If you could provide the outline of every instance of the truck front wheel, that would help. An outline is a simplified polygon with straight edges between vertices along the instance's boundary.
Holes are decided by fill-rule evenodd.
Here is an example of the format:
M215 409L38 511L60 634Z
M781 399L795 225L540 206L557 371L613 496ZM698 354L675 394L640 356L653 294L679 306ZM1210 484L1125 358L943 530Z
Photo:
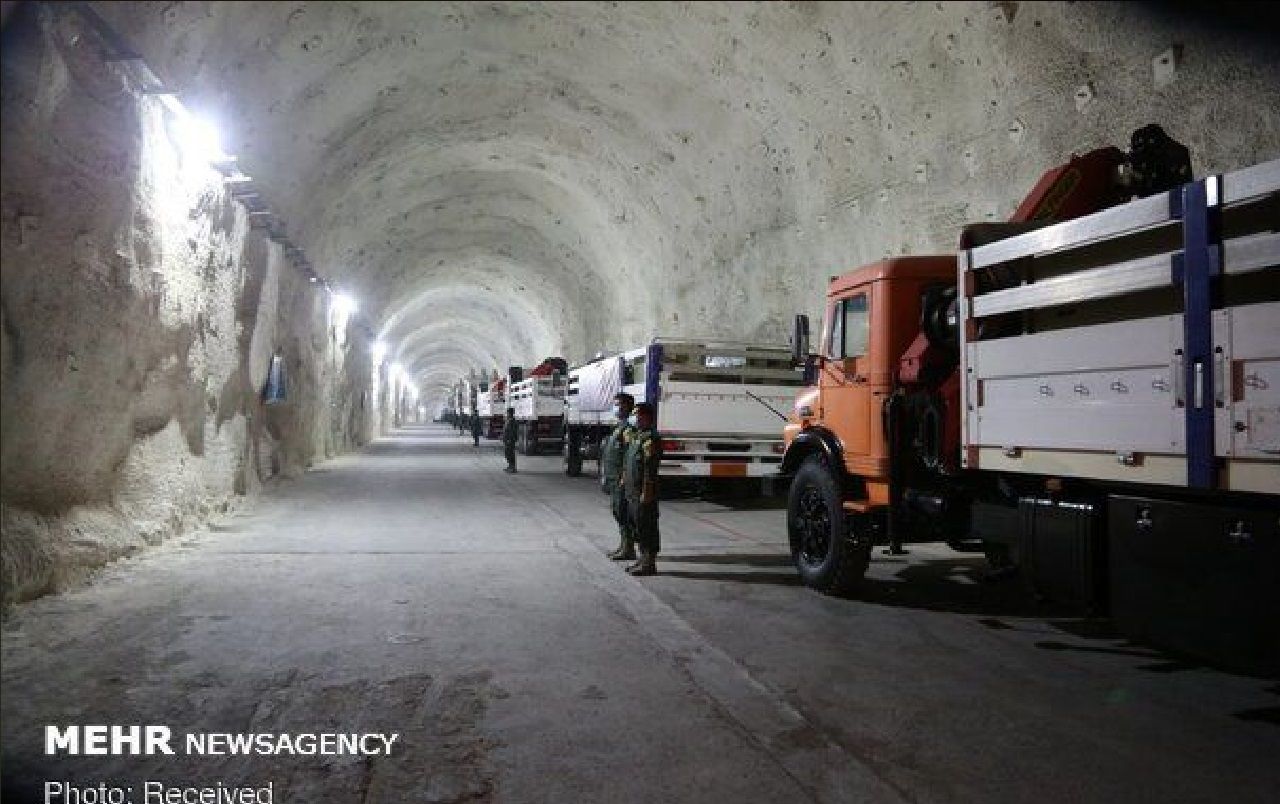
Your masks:
M788 535L794 562L804 584L827 594L848 595L855 590L865 573L870 560L871 540L869 530L870 523L866 517L850 515L843 510L839 482L820 456L812 456L805 461L792 483L788 501Z

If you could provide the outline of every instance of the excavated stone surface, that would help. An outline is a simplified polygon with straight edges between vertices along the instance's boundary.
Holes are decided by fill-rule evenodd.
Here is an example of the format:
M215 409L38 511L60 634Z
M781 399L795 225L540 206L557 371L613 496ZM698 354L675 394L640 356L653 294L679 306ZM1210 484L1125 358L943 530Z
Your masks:
M121 72L103 63L78 19L53 6L19 12L6 31L3 67L3 539L0 543L5 603L62 587L94 566L192 526L277 475L297 473L319 457L333 454L367 438L369 419L359 407L369 374L367 344L347 343L348 333L331 331L328 304L282 258L280 247L248 227L245 212L226 195L219 175L174 147L159 100L138 94ZM290 403L266 407L259 396L272 354L279 352L287 363Z
M1134 128L1156 121L1192 148L1197 173L1237 168L1280 155L1280 64L1273 44L1202 25L1213 17L1169 18L1140 3L281 3L103 4L103 9L193 104L222 121L227 143L265 187L321 270L352 290L402 362L430 387L477 368L529 363L553 352L577 361L600 348L633 346L655 333L785 340L792 313L815 312L827 277L883 256L951 251L962 223L1005 218L1042 172L1077 151L1126 141ZM1153 60L1172 47L1178 52L1174 77L1157 85Z

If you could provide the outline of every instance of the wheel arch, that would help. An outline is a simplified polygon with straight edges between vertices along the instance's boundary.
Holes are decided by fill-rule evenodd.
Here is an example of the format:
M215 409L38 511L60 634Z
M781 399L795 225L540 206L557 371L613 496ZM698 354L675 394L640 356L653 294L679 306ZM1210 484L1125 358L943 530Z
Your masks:
M793 475L801 467L806 459L815 454L824 457L829 466L835 468L843 475L844 451L839 439L829 429L818 427L810 427L799 433L788 446L779 469L780 474Z

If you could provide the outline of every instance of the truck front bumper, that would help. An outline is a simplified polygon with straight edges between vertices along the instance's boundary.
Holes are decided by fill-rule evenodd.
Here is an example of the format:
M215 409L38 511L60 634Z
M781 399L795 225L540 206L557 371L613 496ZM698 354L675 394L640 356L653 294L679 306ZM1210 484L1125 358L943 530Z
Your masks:
M777 476L781 460L768 461L667 461L663 460L659 468L659 475L666 477L699 477L722 478L768 477Z

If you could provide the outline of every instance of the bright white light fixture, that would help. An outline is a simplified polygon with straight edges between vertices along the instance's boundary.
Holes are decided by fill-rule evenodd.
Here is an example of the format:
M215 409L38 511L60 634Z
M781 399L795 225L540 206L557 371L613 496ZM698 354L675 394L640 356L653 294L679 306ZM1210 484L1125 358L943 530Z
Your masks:
M331 300L331 309L340 316L344 318L348 317L357 310L357 305L355 301L351 296L341 293L333 293Z
M388 350L387 344L382 341L376 341L371 348L371 353L372 359L375 365L380 365L384 360Z
M216 126L209 121L194 115L179 105L175 111L174 131L179 146L187 157L209 163L224 162L230 158L222 149L219 132Z

